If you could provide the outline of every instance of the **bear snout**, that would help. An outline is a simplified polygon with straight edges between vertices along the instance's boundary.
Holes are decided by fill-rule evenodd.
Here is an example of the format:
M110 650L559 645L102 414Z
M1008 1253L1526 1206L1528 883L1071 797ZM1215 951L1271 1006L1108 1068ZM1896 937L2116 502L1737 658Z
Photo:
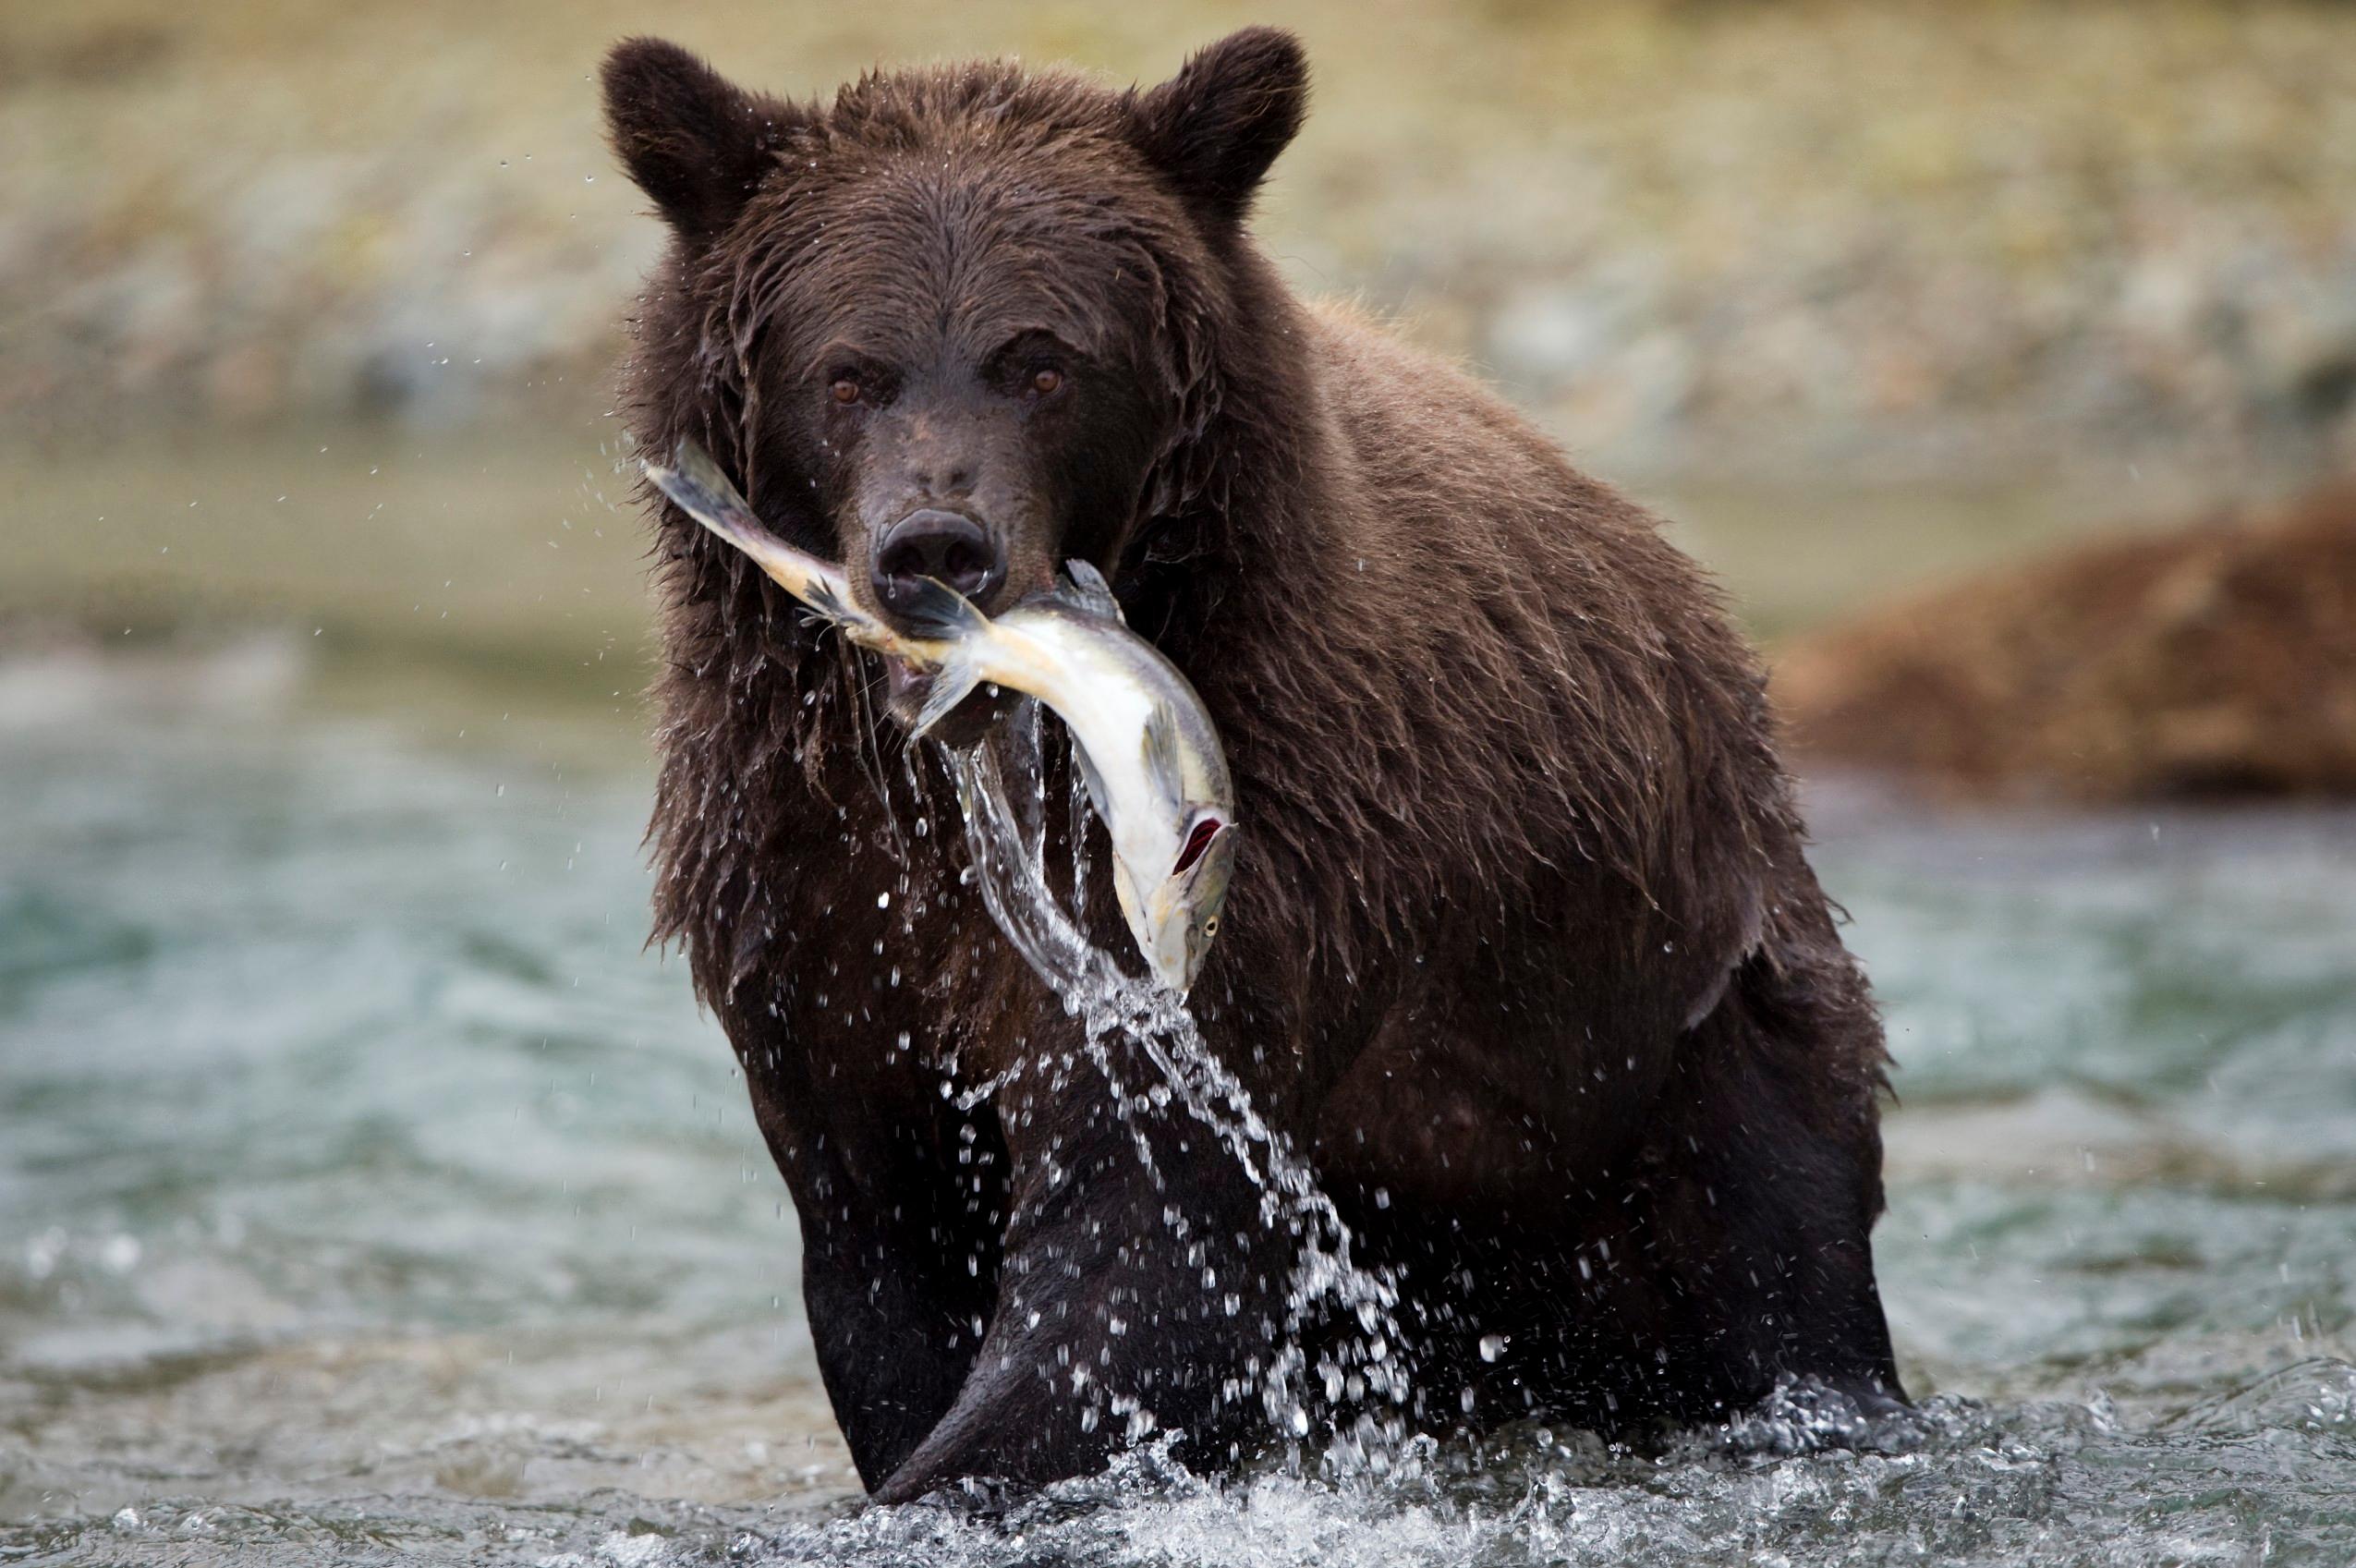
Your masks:
M886 529L877 541L870 571L871 587L877 603L889 614L905 614L913 607L920 582L927 577L940 582L982 607L1006 578L1006 553L993 531L965 514L936 507L914 511Z

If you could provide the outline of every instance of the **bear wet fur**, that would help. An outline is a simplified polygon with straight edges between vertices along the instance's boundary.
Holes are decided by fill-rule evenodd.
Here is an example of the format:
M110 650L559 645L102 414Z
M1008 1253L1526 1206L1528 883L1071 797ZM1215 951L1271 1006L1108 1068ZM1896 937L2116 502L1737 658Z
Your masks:
M1206 1039L1333 1196L1368 1262L1398 1270L1418 1428L1436 1430L1538 1413L1601 1427L1721 1418L1796 1377L1882 1401L1899 1394L1871 1261L1885 1051L1871 1000L1808 865L1758 666L1704 577L1636 506L1588 478L1487 390L1348 310L1295 299L1247 236L1252 193L1303 119L1307 72L1290 35L1254 29L1204 50L1173 80L1142 93L996 62L867 76L821 106L744 92L674 45L638 39L613 52L604 82L615 149L674 233L636 319L625 411L646 450L701 441L783 537L864 570L880 526L948 481L1004 548L1006 604L1075 555L1105 569L1135 626L1191 676L1225 739L1243 836L1222 932L1191 999ZM661 627L656 934L679 943L744 1065L757 1119L800 1213L806 1303L821 1373L862 1479L886 1500L975 1476L1036 1483L1093 1469L1142 1431L1183 1428L1193 1463L1225 1464L1268 1435L1257 1386L1282 1332L1292 1258L1234 1158L1179 1108L1123 1118L1061 1005L995 928L970 885L953 793L936 748L907 742L879 661L820 629L748 562L650 493Z

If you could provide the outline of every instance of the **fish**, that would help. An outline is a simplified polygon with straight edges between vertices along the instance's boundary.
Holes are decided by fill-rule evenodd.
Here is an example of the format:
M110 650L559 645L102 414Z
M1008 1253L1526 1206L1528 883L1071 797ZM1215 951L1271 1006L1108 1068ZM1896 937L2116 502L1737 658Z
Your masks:
M945 584L924 578L899 629L856 603L844 568L789 544L762 524L714 460L693 441L682 441L667 465L646 463L649 480L703 527L747 556L795 598L853 641L935 673L910 732L920 738L984 682L1034 697L1066 725L1087 798L1110 837L1115 897L1132 936L1156 983L1183 996L1192 990L1217 934L1235 858L1237 836L1233 782L1217 728L1191 681L1160 650L1130 628L1102 573L1084 559L1067 560L1054 588L1029 597L993 618Z

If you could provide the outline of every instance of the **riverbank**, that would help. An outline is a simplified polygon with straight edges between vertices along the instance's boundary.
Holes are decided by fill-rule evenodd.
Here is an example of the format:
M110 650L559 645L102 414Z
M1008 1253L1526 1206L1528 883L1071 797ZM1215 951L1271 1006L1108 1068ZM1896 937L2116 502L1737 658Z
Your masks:
M1260 231L1302 287L1357 294L1499 378L1597 467L1627 478L1956 482L1996 473L2162 476L2205 497L2290 484L2356 456L2356 13L2344 6L2199 1L1892 7L1854 0L1713 6L1617 0L1571 6L1400 0L1372 27L1338 0L1300 0L1251 13L1303 30L1317 68L1316 111L1261 203ZM19 7L0 28L0 421L30 438L171 426L207 433L388 416L424 432L594 403L658 230L604 152L589 76L605 45L647 19L619 0L477 7L439 0L389 11L114 0L105 7ZM1149 80L1245 16L1209 0L1138 12L986 0L803 13L720 0L666 24L749 83L808 95L882 61L1006 52Z
M653 660L642 517L629 498L634 480L625 436L596 409L577 407L534 424L495 422L431 432L391 419L267 429L243 437L147 432L118 441L0 442L0 491L12 498L0 552L0 647L172 653L261 637L308 644L307 652L402 701L445 675L463 684L503 671L528 708L575 710L638 742L638 707ZM2080 538L2110 518L2119 492L2006 481L1935 487L1779 483L1640 483L1634 493L1668 517L1672 536L1712 567L1755 633L1777 638L1927 583ZM406 665L417 682L389 682Z

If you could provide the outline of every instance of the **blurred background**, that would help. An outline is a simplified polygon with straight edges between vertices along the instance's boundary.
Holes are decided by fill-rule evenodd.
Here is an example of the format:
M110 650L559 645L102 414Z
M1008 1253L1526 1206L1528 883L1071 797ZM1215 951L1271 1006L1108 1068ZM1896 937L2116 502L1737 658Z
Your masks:
M748 1549L823 1561L914 1543L842 1534L850 1485L801 1331L791 1213L681 964L645 951L648 609L611 367L660 230L603 149L592 73L615 37L661 31L750 85L810 97L877 63L1002 53L1151 82L1224 30L1263 20L1298 29L1318 71L1313 115L1260 201L1258 233L1299 288L1355 296L1500 383L1589 468L1658 506L1768 647L1808 779L1823 867L1888 1005L1898 1064L1884 1283L1912 1383L1955 1396L1959 1438L1901 1460L1697 1459L1678 1485L1685 1536L1647 1534L1639 1483L1590 1453L1480 1561L1783 1549L1828 1562L1907 1541L2019 1560L2093 1523L2126 1561L2301 1548L2344 1562L2356 1480L2356 6L2321 3L1640 0L1218 4L491 5L25 0L0 11L0 1550L17 1557L418 1550L540 1562ZM1076 1561L1287 1561L1283 1534L1234 1545L1209 1502L1064 1538ZM931 1562L999 1561L1002 1540L925 1537ZM1352 1527L1402 1561L1415 1546L1380 1509ZM1759 1490L1756 1468L1815 1464L1804 1484Z

